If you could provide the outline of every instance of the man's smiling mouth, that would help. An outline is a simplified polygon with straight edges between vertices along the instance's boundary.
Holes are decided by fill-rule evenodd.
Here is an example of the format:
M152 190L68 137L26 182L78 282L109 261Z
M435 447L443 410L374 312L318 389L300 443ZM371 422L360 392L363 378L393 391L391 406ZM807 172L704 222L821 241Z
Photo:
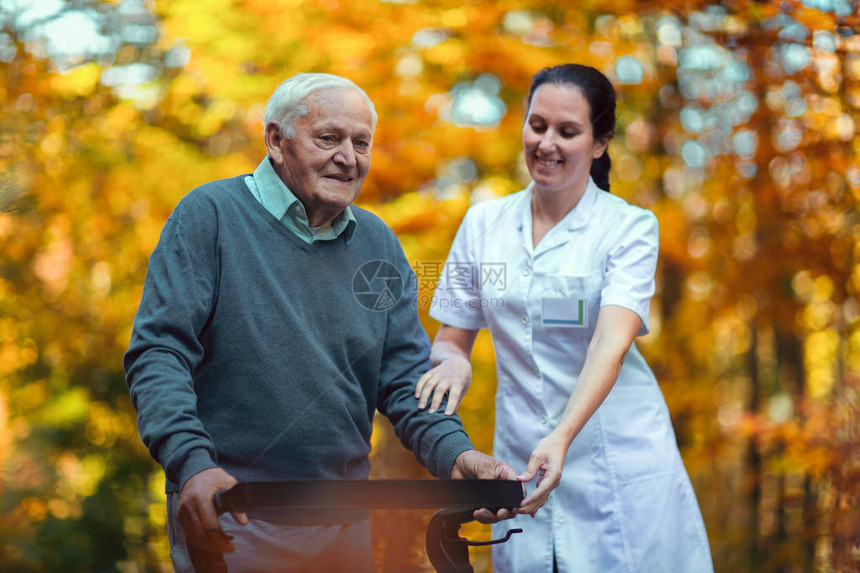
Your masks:
M344 174L329 174L324 176L324 177L342 182L351 182L354 178L353 176Z

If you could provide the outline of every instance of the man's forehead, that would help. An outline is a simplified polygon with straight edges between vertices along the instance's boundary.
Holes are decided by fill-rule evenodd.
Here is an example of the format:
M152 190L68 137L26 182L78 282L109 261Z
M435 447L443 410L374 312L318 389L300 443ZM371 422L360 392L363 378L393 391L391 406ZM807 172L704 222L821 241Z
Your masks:
M307 96L306 102L309 112L306 118L310 120L313 125L323 127L335 127L358 126L370 132L372 120L371 112L365 100L356 89L345 87L318 89Z
M368 106L361 94L353 88L345 87L330 87L316 90L310 93L306 99L306 103L310 109L315 108L323 108L332 107L336 110L341 109L345 106L354 106L365 109L369 112Z

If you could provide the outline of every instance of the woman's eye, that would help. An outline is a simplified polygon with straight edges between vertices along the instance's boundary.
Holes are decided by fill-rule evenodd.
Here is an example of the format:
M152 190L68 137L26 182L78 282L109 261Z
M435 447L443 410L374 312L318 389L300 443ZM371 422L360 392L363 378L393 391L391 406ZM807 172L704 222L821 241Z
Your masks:
M541 133L545 131L546 130L545 126L532 124L531 127L532 130L537 133Z

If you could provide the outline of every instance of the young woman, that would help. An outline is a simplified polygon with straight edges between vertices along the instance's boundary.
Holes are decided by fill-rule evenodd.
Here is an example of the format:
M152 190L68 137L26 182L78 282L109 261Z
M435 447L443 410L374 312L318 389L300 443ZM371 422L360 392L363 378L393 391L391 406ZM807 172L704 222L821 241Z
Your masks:
M433 344L433 368L419 382L415 391L421 408L438 409L447 394L446 414L455 411L471 381L469 358L479 329L489 327L496 350L498 385L496 399L495 456L523 469L521 481L537 480L537 486L523 502L519 518L496 526L496 535L520 525L525 533L493 548L495 572L674 573L713 572L705 527L677 446L667 407L654 375L635 346L634 338L649 333L649 308L658 253L658 227L655 215L608 193L610 161L606 150L615 127L615 91L606 77L592 67L568 64L542 70L534 76L522 133L525 161L533 181L523 192L476 204L468 211L454 241L430 315L443 323ZM486 270L504 268L504 280Z

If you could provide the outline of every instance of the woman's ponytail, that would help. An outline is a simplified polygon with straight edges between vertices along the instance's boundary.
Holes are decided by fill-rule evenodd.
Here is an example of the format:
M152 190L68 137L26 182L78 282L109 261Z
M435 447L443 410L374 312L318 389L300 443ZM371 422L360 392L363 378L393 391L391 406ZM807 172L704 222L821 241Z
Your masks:
M611 167L611 161L608 149L598 158L593 160L590 171L590 175L598 187L608 192L610 191L609 175Z

